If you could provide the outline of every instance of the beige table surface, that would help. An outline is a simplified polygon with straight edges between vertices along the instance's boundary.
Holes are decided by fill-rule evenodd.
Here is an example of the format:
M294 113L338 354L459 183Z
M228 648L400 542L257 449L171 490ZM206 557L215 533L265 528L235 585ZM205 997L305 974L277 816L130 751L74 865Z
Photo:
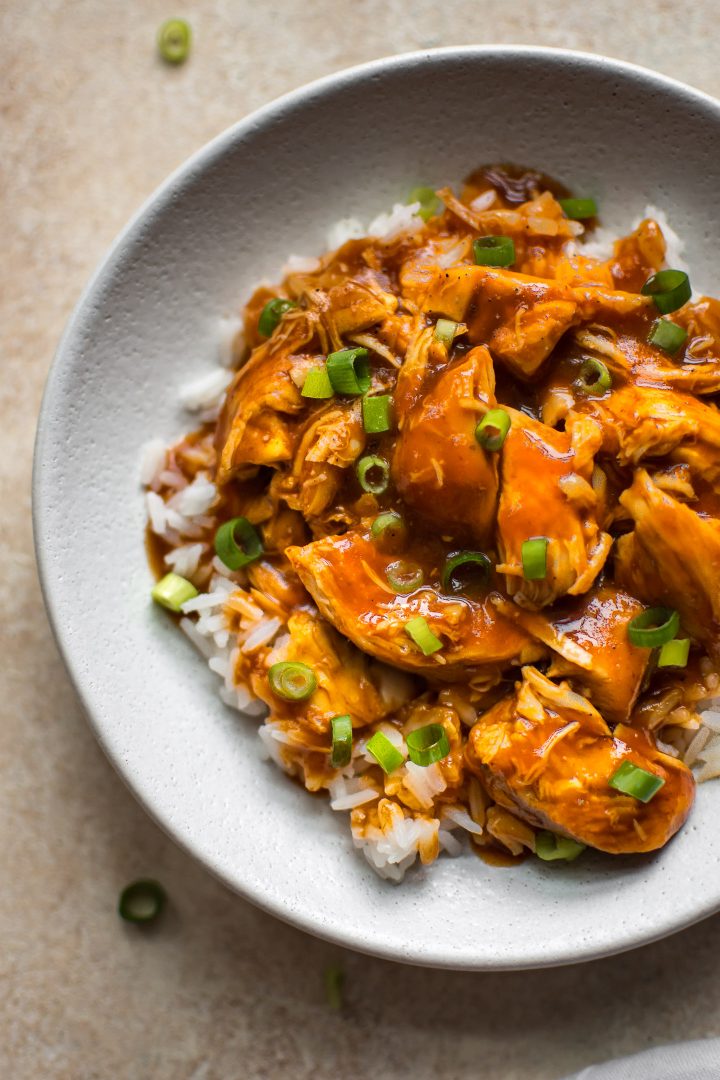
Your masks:
M196 0L175 6L166 0L1 0L0 13L0 324L2 366L0 427L1 539L0 798L0 1076L5 1080L112 1078L116 1080L233 1080L237 1078L470 1078L549 1080L596 1060L674 1039L720 1034L720 984L716 963L720 918L624 957L554 971L484 976L425 971L343 953L271 919L228 892L162 834L135 803L96 745L57 655L44 614L32 558L29 494L34 421L55 343L83 285L117 231L155 186L192 151L248 111L294 86L347 65L396 51L461 42L526 42L595 50L652 66L720 96L713 0L584 3L499 0L296 0ZM140 873L160 877L172 896L172 911L150 935L120 924L114 910L119 887ZM195 50L187 67L170 71L154 59L153 38L162 18L183 13L196 29ZM347 1010L341 1017L326 1009L321 982L324 966L340 960L347 971Z

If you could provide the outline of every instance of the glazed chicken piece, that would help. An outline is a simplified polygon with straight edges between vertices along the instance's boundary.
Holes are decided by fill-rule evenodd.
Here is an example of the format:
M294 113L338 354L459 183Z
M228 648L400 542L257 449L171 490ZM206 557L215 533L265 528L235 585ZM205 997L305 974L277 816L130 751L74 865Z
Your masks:
M648 733L619 724L612 735L601 715L584 697L571 691L566 684L557 685L533 668L524 668L522 683L478 720L471 730L466 751L468 767L480 777L495 801L537 827L546 828L612 854L647 852L661 848L685 822L694 799L694 781L690 771L682 762L659 751ZM664 780L664 784L647 804L611 788L608 782L623 761L629 761Z
M287 548L287 557L326 619L361 649L392 665L449 680L486 678L490 685L497 681L505 665L543 654L543 647L531 641L529 635L500 615L488 597L477 601L443 594L437 586L426 584L407 594L397 594L387 581L386 572L399 559L382 553L364 528L338 536L327 537L300 548ZM425 582L437 581L445 554L436 542L424 537L408 545L401 561L423 571ZM443 642L443 648L426 657L405 631L405 623L418 616L425 618L432 632Z
M392 459L392 476L398 493L424 524L463 543L484 545L492 532L495 518L498 485L497 456L482 449L474 436L475 427L485 410L495 404L493 362L486 348L476 347L466 356L440 372L414 408L404 416Z
M615 724L628 721L642 685L650 658L650 650L634 646L628 638L628 623L645 609L638 600L610 585L600 585L578 600L564 602L553 609L552 613L527 611L500 596L493 598L499 611L556 653L548 673L551 677L567 676L577 690L587 696L608 722Z
M615 563L615 577L622 586L648 603L667 605L679 611L684 630L703 643L714 656L720 656L720 521L700 515L658 487L644 469L636 472L634 484L622 494L620 501L634 519L636 529L618 540Z
M616 330L606 327L586 328L575 331L574 339L583 350L584 355L596 356L605 363L613 378L613 385L617 380L634 383L644 387L679 390L694 394L710 394L720 390L720 359L709 357L703 362L695 361L684 363L682 352L672 357L662 350L645 341L647 331L641 330L642 336L621 327Z
M612 277L616 288L638 293L649 277L663 267L667 246L659 223L650 218L645 218L632 233L615 242L613 256L610 266Z
M511 426L501 452L501 490L497 518L498 542L501 562L497 567L498 573L505 574L507 590L518 604L531 610L546 606L565 594L578 595L588 590L605 562L612 540L598 526L596 514L597 497L591 485L594 453L599 447L601 437L598 427L589 426L574 440L570 433L556 431L520 412L507 410L511 416ZM547 573L541 580L526 580L523 573L522 551L524 541L539 537L547 538Z

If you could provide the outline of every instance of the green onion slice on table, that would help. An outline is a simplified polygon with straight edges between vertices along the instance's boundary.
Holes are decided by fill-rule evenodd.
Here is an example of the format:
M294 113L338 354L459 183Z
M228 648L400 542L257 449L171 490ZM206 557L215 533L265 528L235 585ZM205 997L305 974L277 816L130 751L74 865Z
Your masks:
M261 557L264 551L263 544L256 530L247 518L240 516L223 523L218 529L215 536L214 545L216 553L222 562L231 570L237 570L243 568Z
M447 757L450 752L450 743L445 729L442 724L434 723L408 733L406 737L409 758L416 765L426 767Z
M316 399L320 400L332 398L335 394L325 366L310 369L306 376L301 392L301 396L311 399Z
M503 445L511 426L511 417L503 408L496 408L488 411L475 428L475 437L480 446L490 452L498 452Z
M189 55L192 37L190 25L183 19L172 18L163 22L159 29L157 38L158 50L163 60L167 63L177 65L182 64Z
M350 715L342 715L332 718L331 723L332 740L331 757L331 764L333 768L342 768L350 763L352 755L352 723Z
M664 645L674 639L680 626L679 613L675 610L663 607L652 607L642 612L633 618L628 625L628 635L632 644L641 647L652 648Z
M608 783L613 789L633 797L644 803L649 802L665 783L665 780L625 759L609 779Z
M339 394L357 396L367 393L371 384L370 368L368 358L368 349L361 347L342 349L327 356L326 367L329 378L335 392Z
M154 601L164 607L176 613L180 612L184 603L198 595L198 591L191 582L177 574L170 572L157 582L153 589L151 594Z
M303 701L310 697L317 687L317 681L313 670L304 663L284 661L276 663L271 666L268 673L268 677L271 689L276 695L284 700L294 702Z
M529 580L541 580L546 578L547 572L547 551L549 543L549 539L545 537L535 537L524 541L521 548L521 556L524 579Z
M473 240L473 255L475 264L480 265L498 267L509 267L515 263L515 248L513 239L505 236L484 236Z
M260 315L258 323L258 329L260 334L265 337L270 337L278 325L283 315L288 311L298 306L294 301L282 298L275 298L268 301L264 306Z
M641 291L643 295L651 296L658 310L663 314L668 314L680 308L691 299L692 291L688 275L683 271L672 269L666 269L658 272L650 277L642 287Z
M425 618L421 616L417 616L405 623L405 630L407 634L416 645L420 648L424 655L431 655L443 648L442 642L431 630Z
M372 494L383 494L389 486L390 468L388 461L384 458L376 455L368 455L361 458L358 462L356 469L358 480L363 490Z
M366 749L378 763L386 774L391 773L404 763L405 757L382 732L378 731L367 741Z
M593 357L588 357L582 363L576 385L582 393L596 395L603 394L612 388L612 377L606 365L598 359Z
M648 337L648 342L662 349L670 355L675 354L688 338L687 330L668 319L660 318L654 322Z
M324 982L326 998L329 1007L338 1011L342 1009L343 1000L344 973L340 967L327 967L324 973Z
M569 198L559 199L558 202L567 218L578 220L584 220L597 216L598 211L597 204L594 198L588 197L583 198Z
M424 582L424 572L417 564L404 560L400 560L389 565L385 572L387 581L397 594L408 594L421 587Z
M448 557L444 565L441 576L442 589L446 593L461 593L475 591L487 584L492 573L492 562L485 553L474 551L462 551L454 555ZM461 575L457 572L465 568L465 574ZM463 582L463 576L468 580Z
M157 881L149 879L140 879L129 884L120 894L118 905L118 914L126 921L138 923L149 923L158 917L166 902L166 894L164 889Z
M391 410L392 398L388 395L365 395L362 400L362 412L363 426L366 433L371 434L377 434L389 431L391 427Z
M585 850L586 845L571 839L542 829L536 836L535 854L543 861L554 861L558 860L573 861Z

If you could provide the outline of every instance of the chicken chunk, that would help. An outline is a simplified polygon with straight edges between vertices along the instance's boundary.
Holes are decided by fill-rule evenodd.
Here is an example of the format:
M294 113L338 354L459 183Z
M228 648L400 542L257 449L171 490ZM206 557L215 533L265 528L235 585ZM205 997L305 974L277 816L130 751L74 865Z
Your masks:
M594 453L600 442L599 429L584 430L582 445L574 444L570 433L556 431L522 413L509 409L511 416L511 427L503 445L501 457L501 490L497 518L498 542L501 560L496 570L506 576L507 590L520 605L531 609L546 606L565 594L577 595L588 590L604 563L611 545L611 538L600 530L596 518L596 495L590 483ZM541 580L528 580L524 577L522 551L524 542L537 537L547 538L547 573Z
M622 586L648 603L668 605L678 610L685 630L709 649L716 657L720 655L720 520L703 517L656 486L646 471L637 470L633 485L622 494L620 501L634 519L636 529L618 540L615 564L616 578Z
M639 601L609 584L595 587L579 600L563 602L550 613L527 611L500 597L493 598L498 610L555 652L549 673L551 677L568 676L577 690L585 694L608 721L615 724L628 721L638 695L650 660L650 651L633 645L628 637L628 623L644 609Z
M620 724L612 735L603 718L585 698L571 691L566 684L557 685L533 668L523 668L523 680L514 693L501 701L481 717L471 730L466 751L469 769L481 778L496 801L536 827L546 828L612 854L647 852L662 847L685 822L694 800L694 783L691 772L682 762L659 751L648 733ZM623 761L629 761L665 781L650 802L643 803L610 787L608 781Z
M482 411L495 404L493 365L487 349L478 346L465 357L440 373L431 387L406 417L396 442L392 463L392 474L396 489L405 502L425 524L453 538L458 542L484 545L491 534L495 518L498 485L497 456L483 450L473 435Z
M681 355L671 357L665 352L638 335L622 328L616 331L609 328L581 328L574 333L574 338L585 354L597 356L605 363L615 381L630 382L646 387L665 389L675 389L695 394L709 394L717 392L720 387L720 360L709 356L704 362L693 360L685 364Z
M407 594L397 594L387 581L386 572L395 559L380 552L365 528L340 536L328 537L300 548L289 548L285 553L322 613L338 630L364 651L396 666L447 680L481 678L496 682L504 666L545 652L527 633L500 615L488 597L476 601L444 594L436 583L444 557L438 544L424 538L407 548L402 561L422 571L426 583ZM421 615L444 647L426 657L404 629L407 621Z

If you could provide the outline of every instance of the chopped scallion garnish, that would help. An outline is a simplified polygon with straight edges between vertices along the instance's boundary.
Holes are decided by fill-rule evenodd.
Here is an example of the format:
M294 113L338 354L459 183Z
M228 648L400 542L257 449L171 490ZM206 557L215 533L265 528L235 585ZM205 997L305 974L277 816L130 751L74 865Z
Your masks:
M313 670L302 662L285 662L273 663L268 672L268 678L272 691L279 697L288 701L303 701L310 697L317 687L317 681Z
M613 789L633 797L644 803L649 802L665 783L664 779L640 767L625 759L609 779L608 783Z
M650 277L642 287L641 291L643 295L651 296L658 310L663 314L668 314L682 307L691 297L692 291L688 275L683 271L672 269L666 269L658 272Z
M512 238L503 236L485 236L473 240L473 251L474 261L476 265L503 267L511 266L515 261L515 246Z
M448 319L440 318L437 322L434 331L434 338L441 343L449 350L452 345L458 329L459 323Z
M426 767L447 757L450 752L450 744L444 725L437 723L433 723L422 728L416 729L406 735L406 742L408 749L408 756L413 763L419 766Z
M236 517L226 522L218 528L215 536L214 545L216 553L222 562L231 570L238 570L260 558L264 551L263 544L256 530L246 517Z
M426 222L432 217L439 215L444 210L444 204L438 197L434 189L427 186L420 186L413 189L410 193L407 204L420 203L420 208L417 214Z
M189 54L191 43L191 28L186 20L173 18L165 21L159 28L157 42L160 55L166 63L178 65L184 62Z
M443 647L442 641L432 632L425 618L421 616L417 616L405 623L405 631L414 643L420 648L424 655L432 655Z
M126 921L138 923L147 923L156 919L164 907L167 897L164 889L157 881L149 879L142 879L130 883L120 894L118 905L118 914Z
M326 369L324 366L311 369L307 374L301 392L302 396L311 399L328 399L334 397L334 391Z
M298 306L294 301L288 299L278 298L273 298L265 304L260 315L258 323L258 330L261 335L265 337L270 337L278 325L283 315L288 311Z
M490 452L498 452L503 445L511 426L511 417L503 408L496 408L488 411L475 428L475 437L478 443L486 450Z
M442 570L441 581L443 591L447 593L455 593L474 592L488 583L492 570L492 564L488 556L481 552L471 551L463 551L448 557ZM467 575L459 576L457 571L463 567L471 572ZM468 576L469 582L463 582L463 576Z
M668 319L660 318L654 322L648 338L648 342L662 349L671 355L677 352L687 339L687 331L682 327Z
M403 755L394 745L386 735L377 730L367 742L366 749L378 763L386 774L390 774L402 764L405 759Z
M400 560L389 565L386 570L386 578L395 592L401 594L409 594L421 586L424 581L424 574L422 568L404 560Z
M551 832L546 830L542 830L536 834L535 851L536 855L543 861L554 861L558 860L573 861L585 850L586 845L569 838Z
M332 739L331 762L332 768L342 768L350 763L352 755L352 723L350 715L343 715L332 718L331 723Z
M380 514L373 522L370 531L371 537L380 550L391 552L401 549L407 541L407 527L401 515L395 511L388 511Z
M535 537L522 542L521 555L524 579L529 580L541 580L546 578L547 572L547 551L549 543L549 539L545 537Z
M198 595L198 591L191 582L177 574L170 572L157 582L153 589L151 594L154 601L171 611L179 613L184 603Z
M596 216L598 211L595 198L571 198L559 199L558 202L567 218L578 220L585 220Z
M657 667L672 667L683 668L687 666L690 644L690 639L674 639L663 644L660 650L657 663Z
M355 347L341 350L328 355L326 365L328 376L335 392L340 394L356 396L366 393L370 388L371 380L367 349L362 347Z
M376 455L367 455L360 459L356 467L356 471L359 483L363 490L372 494L381 494L385 492L389 484L390 468L388 461L384 458Z
M373 396L364 396L362 400L362 412L363 426L366 433L371 434L378 434L391 430L391 410L392 398L388 395L375 395Z
M645 610L633 618L628 625L628 635L632 644L641 647L652 648L661 646L675 638L680 625L679 613L675 610L663 607L654 607Z
M330 1008L338 1011L342 1009L343 1003L342 993L344 984L344 972L338 967L328 967L324 973L324 982L326 998L328 1004Z
M612 377L606 365L598 359L593 357L587 357L581 365L578 379L576 383L577 388L584 394L600 395L608 391L612 385Z

